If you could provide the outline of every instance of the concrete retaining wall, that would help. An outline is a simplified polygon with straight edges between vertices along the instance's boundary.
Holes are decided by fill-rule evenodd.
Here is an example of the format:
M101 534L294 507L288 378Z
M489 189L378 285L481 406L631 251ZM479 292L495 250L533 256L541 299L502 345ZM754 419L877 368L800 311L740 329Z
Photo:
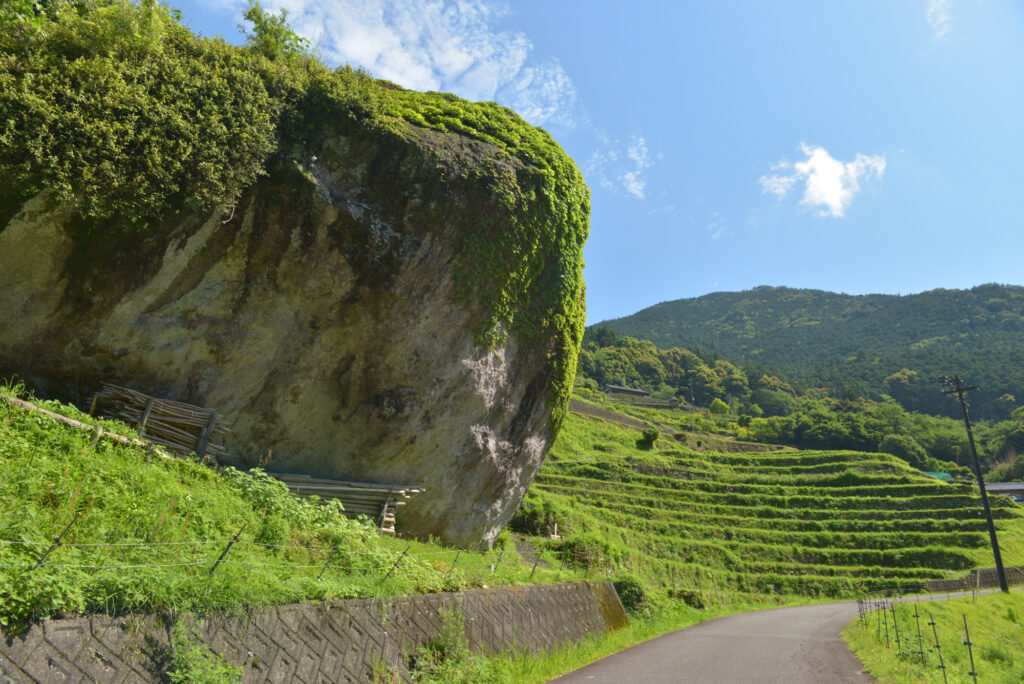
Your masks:
M370 680L374 667L386 666L394 675L409 679L409 655L441 631L445 614L461 609L466 640L474 651L533 650L549 648L628 624L621 602L611 582L578 582L555 585L492 588L460 592L377 599L340 600L262 608L242 616L214 616L195 623L200 642L229 662L244 666L243 682L360 682ZM94 616L46 621L31 628L27 633L0 641L0 682L112 682L159 681L168 664L170 633L177 619L171 616L139 615L122 617Z
M946 580L931 580L924 582L924 590L933 593L968 591L995 587L999 587L998 576L995 568L974 569L964 577ZM1014 585L1024 584L1024 566L1004 567L1008 585Z

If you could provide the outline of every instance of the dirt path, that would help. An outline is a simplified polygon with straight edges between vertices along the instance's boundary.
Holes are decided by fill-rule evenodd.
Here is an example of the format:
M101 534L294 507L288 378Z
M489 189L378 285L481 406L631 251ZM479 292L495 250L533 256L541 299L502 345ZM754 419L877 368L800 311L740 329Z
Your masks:
M650 425L641 420L625 416L615 412L590 405L574 399L570 399L570 411L580 414L598 418L614 422L642 430Z
M731 436L702 433L679 432L668 426L653 420L646 421L588 404L571 398L570 403L570 411L578 414L610 421L634 429L641 430L652 425L657 427L665 438L674 439L689 448L699 451L719 451L727 453L752 452L769 452L794 450L790 447L777 445L742 442Z
M873 678L862 672L862 665L840 637L841 630L857 616L857 603L847 602L773 609L727 616L664 635L598 661L555 680L560 684L679 683L738 684L820 684L874 682Z
M550 567L547 561L539 558L533 545L530 541L525 539L520 535L514 534L516 551L520 556L523 562L533 566L535 563L538 567L545 568Z

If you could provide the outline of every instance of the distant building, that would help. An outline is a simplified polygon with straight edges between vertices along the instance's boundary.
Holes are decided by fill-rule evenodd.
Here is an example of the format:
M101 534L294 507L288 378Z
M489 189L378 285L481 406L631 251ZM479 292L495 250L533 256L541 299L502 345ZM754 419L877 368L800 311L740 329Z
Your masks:
M609 394L614 394L625 395L635 397L640 397L645 398L649 396L648 392L641 389L631 388L614 385L606 384L604 388L604 391Z
M1004 482L1002 483L986 483L985 486L986 491L991 494L997 494L1007 496L1017 503L1024 503L1024 482Z

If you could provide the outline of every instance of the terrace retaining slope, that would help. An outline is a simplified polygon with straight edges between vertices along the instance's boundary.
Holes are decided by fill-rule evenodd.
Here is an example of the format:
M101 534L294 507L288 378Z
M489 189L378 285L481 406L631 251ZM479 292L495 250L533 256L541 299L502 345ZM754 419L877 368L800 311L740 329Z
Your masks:
M618 595L610 581L466 590L462 592L375 599L338 600L261 608L242 616L214 616L192 622L199 642L232 664L244 666L243 682L366 682L382 667L403 680L410 680L409 656L441 632L446 616L461 609L465 636L470 649L479 652L521 651L546 649L622 627L628 622ZM168 665L171 630L177 622L191 618L165 615L134 615L122 617L94 616L43 621L21 635L0 641L0 684L12 682L161 682Z
M716 451L724 453L763 453L783 451L796 451L792 447L741 441L728 437L706 433L678 432L656 421L645 421L585 403L574 398L570 400L569 410L577 414L608 421L639 430L653 426L658 428L665 436L676 440L688 448L698 451Z

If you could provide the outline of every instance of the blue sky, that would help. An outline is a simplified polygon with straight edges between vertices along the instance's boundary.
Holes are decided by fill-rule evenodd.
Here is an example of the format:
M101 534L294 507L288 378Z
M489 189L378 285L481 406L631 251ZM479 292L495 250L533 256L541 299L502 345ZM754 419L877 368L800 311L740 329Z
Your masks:
M962 288L988 282L1022 284L1024 250L1021 210L1024 160L1024 5L1011 0L718 1L492 0L266 0L265 8L287 8L292 24L330 65L348 63L411 88L450 91L470 99L497 100L550 131L582 169L592 192L592 229L586 250L589 323L629 314L660 301L769 284L856 293L911 293L939 287ZM236 0L171 0L194 30L238 42L243 3Z

